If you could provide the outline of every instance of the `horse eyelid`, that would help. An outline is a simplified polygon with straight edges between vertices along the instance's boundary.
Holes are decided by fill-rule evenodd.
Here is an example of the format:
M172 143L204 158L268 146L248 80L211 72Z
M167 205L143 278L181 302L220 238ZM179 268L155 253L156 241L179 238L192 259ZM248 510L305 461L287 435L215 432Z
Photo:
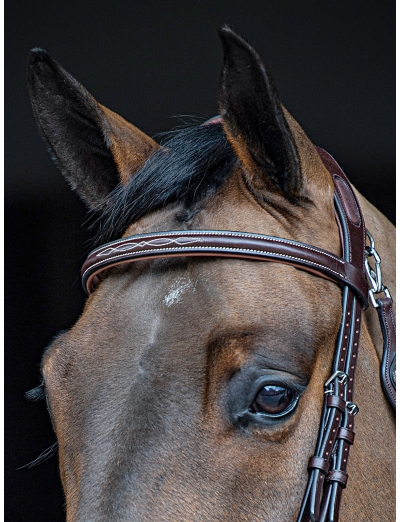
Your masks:
M298 382L294 382L284 378L280 377L273 377L267 379L261 383L257 393L259 393L263 387L271 385L281 386L289 389L295 392L299 397L303 394L305 390L307 385Z

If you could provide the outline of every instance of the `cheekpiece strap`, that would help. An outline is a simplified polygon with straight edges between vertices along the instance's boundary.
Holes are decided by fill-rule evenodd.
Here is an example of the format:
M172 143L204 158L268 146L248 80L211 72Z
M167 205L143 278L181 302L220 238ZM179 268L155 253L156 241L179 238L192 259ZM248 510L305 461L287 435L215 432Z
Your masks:
M342 494L347 482L347 467L350 448L354 441L354 418L358 411L357 405L353 402L354 380L361 327L361 303L353 288L348 285L343 290L342 321L336 344L332 374L325 384L325 396L319 434L315 454L309 461L309 479L297 522L338 522ZM371 303L377 308L384 338L384 352L381 369L381 378L384 390L394 408L395 406L395 376L391 377L390 368L395 366L395 328L390 295L381 282L380 259L374 248L372 236L366 232L360 206L349 182L337 163L325 150L316 147L325 166L331 175L335 186L335 206L342 245L343 259L352 264L359 270L366 269L371 286L369 293ZM377 265L372 270L366 259L366 254L375 258ZM385 291L385 298L374 300L374 294ZM366 234L371 245L365 247ZM325 461L329 463L329 468L320 464Z

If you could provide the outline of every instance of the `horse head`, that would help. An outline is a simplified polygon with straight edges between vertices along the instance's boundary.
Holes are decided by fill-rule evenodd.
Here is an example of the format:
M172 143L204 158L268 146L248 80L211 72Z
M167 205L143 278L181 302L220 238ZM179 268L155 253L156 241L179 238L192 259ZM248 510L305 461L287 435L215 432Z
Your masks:
M61 478L66 497L67 521L134 520L146 521L295 521L307 481L307 462L315 447L323 400L323 385L329 376L342 312L340 286L287 264L208 257L178 257L165 259L147 259L105 270L75 326L55 339L45 352L41 366L49 410L58 441ZM220 117L174 131L161 145L97 101L42 49L32 50L29 66L29 84L35 118L60 170L90 209L100 211L102 239L172 230L227 230L281 237L311 245L340 256L341 246L334 210L334 184L314 145L281 103L268 68L250 43L226 26L219 31L225 53L219 93ZM393 520L393 416L379 385L379 325L373 315L367 315L361 330L359 374L354 395L362 413L349 467L352 478L344 496L343 514L350 520ZM382 215L360 196L368 227L378 238L387 257L385 279L393 283L392 228ZM383 421L374 421L379 410Z

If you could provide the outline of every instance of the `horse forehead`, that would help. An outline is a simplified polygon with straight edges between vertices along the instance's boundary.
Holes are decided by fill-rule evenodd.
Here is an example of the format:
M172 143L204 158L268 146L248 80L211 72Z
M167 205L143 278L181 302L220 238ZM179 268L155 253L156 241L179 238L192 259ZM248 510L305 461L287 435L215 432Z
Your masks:
M234 319L239 319L248 312L253 317L268 315L274 324L279 313L296 316L301 315L303 321L307 321L309 316L318 318L326 310L329 316L332 307L340 308L340 290L336 284L288 265L280 263L221 258L203 258L203 260L187 258L170 267L169 275L166 271L158 280L161 293L167 292L165 299L168 303L192 302L194 312L207 300L212 306L212 313L219 312L230 317L236 308L239 315ZM164 286L161 280L165 277ZM159 277L158 273L153 277Z
M340 290L334 283L321 279L289 266L276 263L214 258L180 258L173 260L157 260L137 270L134 264L121 274L113 273L103 282L79 323L76 332L85 336L87 331L91 333L90 337L118 335L121 339L126 335L143 343L152 343L162 335L164 342L174 344L178 339L190 339L195 335L206 341L212 335L225 336L225 332L245 333L257 332L260 338L267 336L271 342L284 343L288 348L298 342L313 346L337 326L340 309Z

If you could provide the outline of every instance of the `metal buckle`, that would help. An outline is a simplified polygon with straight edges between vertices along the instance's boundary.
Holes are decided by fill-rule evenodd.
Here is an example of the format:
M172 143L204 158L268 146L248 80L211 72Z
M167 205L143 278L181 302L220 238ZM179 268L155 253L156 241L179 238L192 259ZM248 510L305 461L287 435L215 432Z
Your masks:
M326 389L324 393L327 394L332 393L334 392L333 387L333 381L337 378L338 378L340 383L344 385L346 385L348 381L349 377L348 376L345 372L337 370L334 374L332 374L330 378L326 381L324 385L325 389ZM331 386L330 388L328 387Z
M381 259L378 253L375 249L374 239L368 230L366 230L366 234L369 240L370 245L366 247L366 254L365 263L366 273L370 283L371 287L375 293L382 291L382 277L380 265L381 263ZM374 257L375 266L376 267L372 268L368 261L369 257Z
M346 408L350 411L348 412L354 416L358 413L359 409L357 405L354 403L350 401L347 401L346 404Z
M380 292L373 292L375 291L371 288L368 293L369 295L370 301L373 307L378 308L379 305L375 298L375 294L380 294L378 293L384 292L385 296L390 299L392 299L391 296L391 295L387 287L383 286Z
M379 307L374 295L384 292L385 296L391 299L390 293L386 286L383 285L382 280L381 263L381 259L375 247L374 239L368 230L366 230L366 234L369 240L369 246L366 246L365 268L368 279L370 284L369 297L372 305L376 308ZM372 257L374 261L375 267L370 266L368 259Z

